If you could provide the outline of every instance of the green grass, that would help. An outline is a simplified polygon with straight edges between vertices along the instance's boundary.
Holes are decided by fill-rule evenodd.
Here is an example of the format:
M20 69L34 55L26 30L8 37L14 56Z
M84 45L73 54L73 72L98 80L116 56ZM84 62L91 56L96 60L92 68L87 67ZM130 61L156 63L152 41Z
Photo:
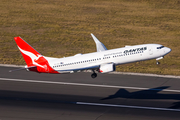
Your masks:
M157 43L172 48L172 52L165 57L158 66L155 64L155 60L146 61L129 64L121 65L117 67L117 71L150 73L163 74L180 75L180 6L180 0L110 0L65 0L67 1L61 0L16 0L18 1L10 0L1 0L0 3L0 61L1 64L25 64L25 63L13 39L16 36L20 36L42 54L46 56L59 57L68 56L80 53L96 52L95 44L89 33L93 33L101 42L105 44L108 49L117 48L127 45L132 45L150 43Z

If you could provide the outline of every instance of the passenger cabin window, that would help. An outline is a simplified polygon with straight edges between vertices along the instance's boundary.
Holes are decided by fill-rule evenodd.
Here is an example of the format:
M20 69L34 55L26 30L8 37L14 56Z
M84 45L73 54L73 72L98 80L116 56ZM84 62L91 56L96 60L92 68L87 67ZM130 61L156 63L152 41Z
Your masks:
M159 46L161 47L157 47L157 49L161 49L165 47L163 46Z

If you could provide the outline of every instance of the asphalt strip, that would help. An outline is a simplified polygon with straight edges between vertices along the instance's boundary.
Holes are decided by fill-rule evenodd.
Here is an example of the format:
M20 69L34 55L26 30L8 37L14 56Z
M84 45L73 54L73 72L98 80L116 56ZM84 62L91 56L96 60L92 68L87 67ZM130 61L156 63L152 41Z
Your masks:
M1 78L0 79L2 81L7 81L22 82L37 83L49 84L53 84L66 85L81 86L95 87L110 88L116 88L120 89L121 88L128 89L143 90L149 90L160 91L169 92L173 92L180 93L180 90L163 89L157 89L147 88L135 87L121 86L105 85L92 84L76 83L61 82L49 81L45 81L33 80L17 79Z

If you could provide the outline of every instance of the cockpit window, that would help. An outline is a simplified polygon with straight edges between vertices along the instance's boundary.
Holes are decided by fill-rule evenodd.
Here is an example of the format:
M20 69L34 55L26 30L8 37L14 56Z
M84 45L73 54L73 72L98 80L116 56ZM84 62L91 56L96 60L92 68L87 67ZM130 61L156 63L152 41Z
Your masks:
M163 46L159 46L161 47L157 47L157 49L161 49L165 47Z

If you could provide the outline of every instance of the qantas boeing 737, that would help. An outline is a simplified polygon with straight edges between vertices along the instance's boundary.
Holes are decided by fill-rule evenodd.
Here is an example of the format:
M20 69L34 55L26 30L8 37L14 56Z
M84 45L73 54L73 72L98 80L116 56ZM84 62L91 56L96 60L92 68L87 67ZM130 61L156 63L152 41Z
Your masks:
M126 46L122 48L107 50L103 43L101 43L92 33L91 35L94 40L96 44L96 46L97 52L90 53L86 54L80 54L80 53L73 56L61 58L56 58L43 56L32 47L20 37L14 37L14 39L27 65L23 68L29 71L34 71L40 73L55 73L59 74L64 73L71 73L78 72L86 70L92 70L93 74L91 75L92 79L97 77L97 73L95 72L106 73L114 71L115 71L116 67L116 65L118 65L135 62L139 61L143 61L152 59L156 59L157 63L158 64L159 64L158 60L162 59L165 55L172 51L171 50L171 49L162 45L158 44L146 44L131 46Z

